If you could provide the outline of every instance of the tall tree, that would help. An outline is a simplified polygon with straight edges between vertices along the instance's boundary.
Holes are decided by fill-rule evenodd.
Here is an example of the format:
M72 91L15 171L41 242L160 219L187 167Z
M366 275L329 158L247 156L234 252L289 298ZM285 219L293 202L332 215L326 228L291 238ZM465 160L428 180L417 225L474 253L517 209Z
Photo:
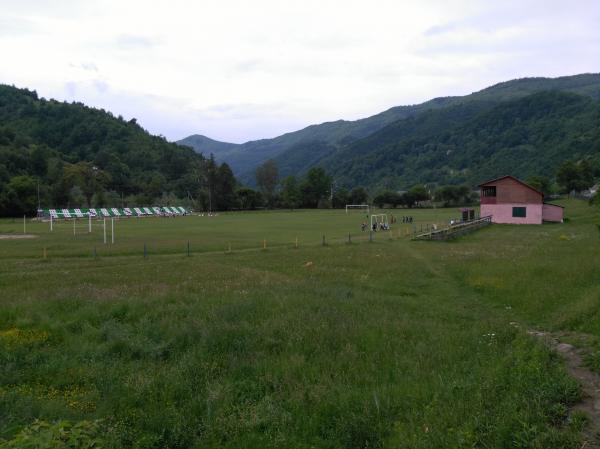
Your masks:
M352 204L363 204L367 203L368 199L368 193L364 187L356 187L351 190L349 197L349 202Z
M560 166L557 172L557 181L567 194L573 191L578 192L582 191L590 187L593 183L593 168L589 161L585 160L578 162L570 160L565 160Z
M527 178L526 182L532 187L542 192L545 196L550 194L552 190L552 186L549 178L545 176L535 175Z
M216 209L221 210L229 210L237 206L236 201L237 199L235 193L236 185L236 181L232 171L228 164L222 163L217 170L215 180L215 187L214 192Z
M278 167L274 160L269 159L257 168L255 172L256 181L258 186L265 198L268 206L272 206L275 190L278 183Z
M302 196L297 178L291 174L282 181L282 190L281 194L283 205L291 209L294 209L300 206L302 202Z
M303 203L306 207L310 207L314 208L318 207L320 201L326 198L330 191L331 185L331 178L322 167L312 167L307 173L301 185L300 189L302 193Z
M104 190L104 188L110 181L110 177L107 172L100 169L91 163L82 161L65 167L65 173L68 179L80 188L85 198L88 207L92 207L92 197Z

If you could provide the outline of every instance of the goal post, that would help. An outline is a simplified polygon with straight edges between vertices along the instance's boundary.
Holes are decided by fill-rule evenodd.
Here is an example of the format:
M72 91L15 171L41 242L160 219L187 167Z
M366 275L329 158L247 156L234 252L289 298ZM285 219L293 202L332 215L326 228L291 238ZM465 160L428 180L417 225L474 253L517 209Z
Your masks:
M370 211L370 206L367 204L347 204L345 208L347 214L350 209L357 209L366 210L368 215Z
M370 216L371 228L376 230L379 229L389 229L389 226L387 214L374 214Z

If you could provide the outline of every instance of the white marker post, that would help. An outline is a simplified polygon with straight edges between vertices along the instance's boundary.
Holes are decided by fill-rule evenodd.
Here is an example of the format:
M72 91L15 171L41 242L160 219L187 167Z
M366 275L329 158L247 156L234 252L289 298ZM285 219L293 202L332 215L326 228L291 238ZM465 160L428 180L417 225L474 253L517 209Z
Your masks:
M103 222L103 228L104 244L108 243L107 242L106 237L106 220L104 217Z
M115 219L111 218L111 243L114 244L114 220Z
M26 215L24 215L23 220L23 234L26 234Z
M54 231L53 230L53 219L51 214L50 216L50 232Z
M75 238L76 235L76 219L73 219L73 234Z
M88 211L88 233L91 233L92 232L91 215L91 213L90 215Z

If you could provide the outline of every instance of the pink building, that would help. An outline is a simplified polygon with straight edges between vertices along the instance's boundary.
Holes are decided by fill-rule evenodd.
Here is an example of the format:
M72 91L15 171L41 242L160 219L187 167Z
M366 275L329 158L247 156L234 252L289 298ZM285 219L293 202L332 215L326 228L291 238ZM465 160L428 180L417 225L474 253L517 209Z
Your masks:
M563 222L563 207L543 203L543 193L512 176L505 176L480 184L480 217L491 216L493 223L526 224L540 224L544 221L550 221Z

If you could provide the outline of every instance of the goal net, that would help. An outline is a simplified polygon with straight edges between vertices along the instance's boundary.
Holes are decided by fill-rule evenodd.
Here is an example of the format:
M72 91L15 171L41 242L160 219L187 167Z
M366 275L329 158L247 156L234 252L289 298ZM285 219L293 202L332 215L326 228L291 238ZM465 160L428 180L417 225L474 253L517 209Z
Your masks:
M389 226L387 214L374 214L370 216L371 224L371 229L376 231L377 230L388 230Z
M370 206L367 204L347 204L346 207L346 214L348 214L349 210L353 210L355 209L362 210L366 210L367 214L368 214L370 210Z

